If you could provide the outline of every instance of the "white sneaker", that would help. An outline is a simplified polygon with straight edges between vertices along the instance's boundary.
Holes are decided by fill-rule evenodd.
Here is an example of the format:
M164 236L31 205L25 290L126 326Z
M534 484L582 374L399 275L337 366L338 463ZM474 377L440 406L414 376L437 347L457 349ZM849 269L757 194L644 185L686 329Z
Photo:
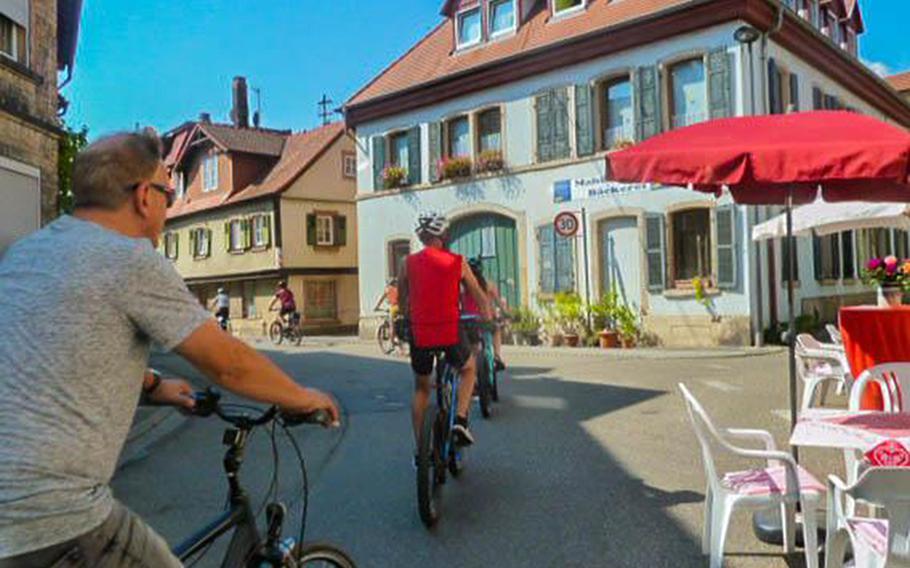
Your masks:
M468 427L457 423L453 427L453 434L456 445L463 447L473 445L475 442L474 438Z

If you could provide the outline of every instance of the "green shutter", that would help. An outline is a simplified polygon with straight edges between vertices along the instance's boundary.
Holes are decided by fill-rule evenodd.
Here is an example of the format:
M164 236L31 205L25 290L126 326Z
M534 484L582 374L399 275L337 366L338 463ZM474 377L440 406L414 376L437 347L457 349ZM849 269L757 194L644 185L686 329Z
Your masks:
M539 251L539 288L541 293L551 293L555 292L556 271L554 239L555 229L550 225L545 225L537 229L537 235Z
M439 168L439 162L442 156L442 125L438 122L432 122L428 124L429 144L428 154L429 156L429 174L430 182L433 183L440 181Z
M812 90L813 96L813 110L822 110L824 107L824 99L823 94L820 88L814 86Z
M768 63L768 78L769 100L769 114L783 114L783 109L781 96L781 79L776 62L774 58L769 58Z
M711 119L722 118L733 116L734 112L732 79L733 75L732 69L733 65L732 56L725 47L713 51L708 54L708 78L709 100L709 111Z
M575 86L576 134L576 143L577 155L580 157L592 155L595 149L594 106L594 102L593 87L589 84L581 84Z
M265 226L264 230L265 236L265 241L264 243L266 247L271 245L271 215L265 215L264 218Z
M575 238L571 237L567 238L560 235L556 235L554 229L555 241L555 268L556 266L555 280L556 292L571 292L575 291L575 271L576 267L575 258Z
M820 281L824 279L826 275L823 272L823 255L822 238L817 235L813 234L812 238L813 248L813 263L814 277L816 281Z
M232 250L231 235L231 223L232 222L228 221L224 223L225 241L225 249L228 253Z
M372 139L372 153L373 175L373 187L375 191L384 190L384 183L382 177L382 173L386 165L385 150L385 137L381 136L374 136Z
M336 216L334 219L334 231L335 245L342 246L347 245L346 224L346 216Z
M207 234L205 256L207 257L211 256L212 244L212 231L209 229L204 229Z
M420 126L416 126L408 131L408 185L418 185L422 182L421 140L421 131Z
M789 76L789 81L790 101L792 112L800 112L799 84L799 80L797 75L792 72Z
M555 155L554 126L555 121L554 110L555 105L554 101L555 95L553 91L548 91L535 97L535 101L537 145L537 162L547 162L553 160Z
M556 88L554 100L554 159L565 159L571 157L570 128L570 121L568 88Z
M244 243L244 248L247 249L251 248L253 241L253 224L251 218L243 219L243 233L245 242Z
M311 246L316 246L316 214L307 214L306 219L306 235L307 244Z
M739 249L738 245L737 214L736 206L731 205L716 208L717 251L718 265L717 269L718 287L722 289L734 289L737 285L738 266L737 264Z
M833 252L833 260L834 270L833 277L838 281L842 276L842 272L841 253L839 245L839 235L835 234L826 237L830 239Z
M847 231L840 234L842 255L842 277L845 279L851 279L856 277L856 271L854 259L854 231Z
M173 259L176 260L179 258L179 233L175 232L171 236L174 241L173 249L174 253Z
M666 278L665 231L665 226L664 216L659 214L647 214L645 218L646 228L646 241L645 245L648 269L648 289L652 292L661 292L665 287Z
M637 114L636 137L639 142L657 134L661 131L660 106L658 72L656 66L637 68L635 75L635 86L634 90L635 104L635 110Z
M196 241L197 237L195 228L189 231L189 249L190 257L196 257Z

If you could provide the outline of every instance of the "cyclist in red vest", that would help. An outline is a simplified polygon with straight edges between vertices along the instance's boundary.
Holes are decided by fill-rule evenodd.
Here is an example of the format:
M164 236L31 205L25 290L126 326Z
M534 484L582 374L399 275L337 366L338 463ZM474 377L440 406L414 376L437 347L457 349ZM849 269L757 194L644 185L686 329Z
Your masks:
M399 276L399 299L401 314L410 320L411 338L411 365L415 375L415 392L412 404L412 413L415 441L419 444L419 432L431 393L431 376L434 366L435 354L442 350L445 354L447 363L460 370L461 378L459 387L457 415L453 433L458 444L469 445L475 442L468 426L468 415L476 378L475 360L465 332L459 324L460 314L459 299L460 287L463 283L468 292L475 300L484 319L493 319L488 298L476 280L465 258L446 250L448 223L443 214L429 213L419 216L416 234L425 247L419 252L408 256Z

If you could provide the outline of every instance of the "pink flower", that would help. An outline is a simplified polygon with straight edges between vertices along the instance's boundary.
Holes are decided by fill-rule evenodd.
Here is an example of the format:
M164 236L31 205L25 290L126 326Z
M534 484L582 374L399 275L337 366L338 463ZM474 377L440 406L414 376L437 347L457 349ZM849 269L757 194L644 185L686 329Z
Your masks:
M870 258L867 264L867 269L871 271L879 269L883 264L881 259L877 258Z
M884 259L885 266L888 268L895 267L897 266L899 261L898 261L897 257L893 256L889 256Z

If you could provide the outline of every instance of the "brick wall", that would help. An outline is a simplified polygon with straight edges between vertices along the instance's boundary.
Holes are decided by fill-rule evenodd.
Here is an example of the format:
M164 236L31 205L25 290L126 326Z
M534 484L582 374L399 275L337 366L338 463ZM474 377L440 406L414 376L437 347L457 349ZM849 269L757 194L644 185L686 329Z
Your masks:
M57 167L59 124L57 117L56 52L56 23L57 5L56 0L32 0L29 36L29 56L26 67L0 57L0 135L0 155L38 168L41 172L42 198L42 220L45 224L56 216L56 196L58 184Z

